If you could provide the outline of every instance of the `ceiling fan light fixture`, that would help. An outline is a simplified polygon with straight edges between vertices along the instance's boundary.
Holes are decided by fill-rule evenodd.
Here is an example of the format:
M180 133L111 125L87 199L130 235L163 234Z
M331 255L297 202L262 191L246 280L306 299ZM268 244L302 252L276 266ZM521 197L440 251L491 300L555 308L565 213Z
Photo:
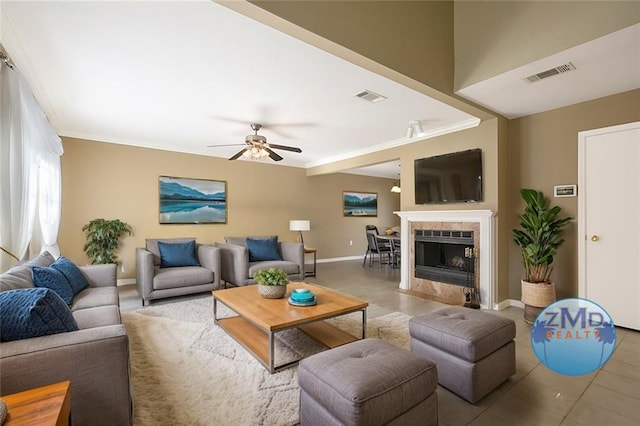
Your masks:
M242 155L247 158L253 160L262 160L266 157L270 155L269 154L265 149L255 146L250 147L252 148L246 150Z
M279 161L284 160L282 156L272 150L282 150L299 153L303 153L301 149L296 147L274 144L268 144L265 136L259 135L257 133L262 127L262 125L257 123L252 123L251 128L255 133L252 135L247 135L245 138L244 148L229 158L229 160L235 160L241 157L253 160L262 160L266 157L270 157L273 161ZM228 144L224 145L210 145L210 147L219 147L241 145L243 144Z
M245 141L248 143L260 143L265 144L267 140L266 141L266 137L259 135L255 134L257 135L248 135L245 137Z

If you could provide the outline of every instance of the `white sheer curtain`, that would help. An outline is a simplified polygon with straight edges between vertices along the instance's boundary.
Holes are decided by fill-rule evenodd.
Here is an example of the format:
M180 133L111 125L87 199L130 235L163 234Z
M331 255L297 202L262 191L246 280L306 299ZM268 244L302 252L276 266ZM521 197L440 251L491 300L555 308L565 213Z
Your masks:
M39 227L42 231L42 248L58 255L57 236L60 221L61 195L60 156L63 152L61 141L48 121L44 113L29 89L28 84L16 70L9 68L5 63L0 63L0 227L0 245L21 258L25 256L32 240L35 219L40 221ZM0 270L6 270L14 261L5 255L0 255Z
M42 244L41 251L47 250L57 257L61 254L57 243L57 239L61 215L61 179L60 160L59 155L52 154L41 157L39 172L39 191L38 206Z

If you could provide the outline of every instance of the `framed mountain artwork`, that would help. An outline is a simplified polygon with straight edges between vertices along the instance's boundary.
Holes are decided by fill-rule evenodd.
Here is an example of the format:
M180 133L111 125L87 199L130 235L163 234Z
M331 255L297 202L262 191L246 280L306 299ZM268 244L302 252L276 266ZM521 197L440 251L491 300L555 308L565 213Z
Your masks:
M377 203L378 193L362 192L343 191L343 215L346 217L377 217Z
M164 176L159 176L159 224L225 224L227 220L227 198L226 181L222 181Z

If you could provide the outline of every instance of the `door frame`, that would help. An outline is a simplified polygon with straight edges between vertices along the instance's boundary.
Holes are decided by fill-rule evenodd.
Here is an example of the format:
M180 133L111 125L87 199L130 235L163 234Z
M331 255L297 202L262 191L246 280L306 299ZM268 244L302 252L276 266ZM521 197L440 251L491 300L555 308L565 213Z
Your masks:
M578 221L577 225L578 251L578 295L582 298L586 298L586 283L587 275L585 256L586 258L587 242L588 238L586 226L586 196L585 192L586 186L586 152L585 145L587 138L597 135L626 131L640 127L640 121L590 130L578 132Z

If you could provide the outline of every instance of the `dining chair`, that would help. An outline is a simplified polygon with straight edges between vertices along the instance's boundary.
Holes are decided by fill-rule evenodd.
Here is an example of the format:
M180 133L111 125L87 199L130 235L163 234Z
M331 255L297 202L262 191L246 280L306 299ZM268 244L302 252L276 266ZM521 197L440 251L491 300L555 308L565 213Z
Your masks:
M382 262L383 257L387 257L387 264L391 264L392 258L392 254L391 247L386 246L382 246L378 244L377 235L375 230L366 230L367 241L368 245L363 262L363 268L366 263L367 256L369 256L369 266L373 265L375 255L378 254L378 260L380 267L383 263Z
M379 235L379 232L376 225L366 225L365 228L366 231L373 230L374 230L376 235Z
M400 239L394 238L390 240L391 242L391 246L393 263L393 267L396 268L400 267L401 253L401 243Z

